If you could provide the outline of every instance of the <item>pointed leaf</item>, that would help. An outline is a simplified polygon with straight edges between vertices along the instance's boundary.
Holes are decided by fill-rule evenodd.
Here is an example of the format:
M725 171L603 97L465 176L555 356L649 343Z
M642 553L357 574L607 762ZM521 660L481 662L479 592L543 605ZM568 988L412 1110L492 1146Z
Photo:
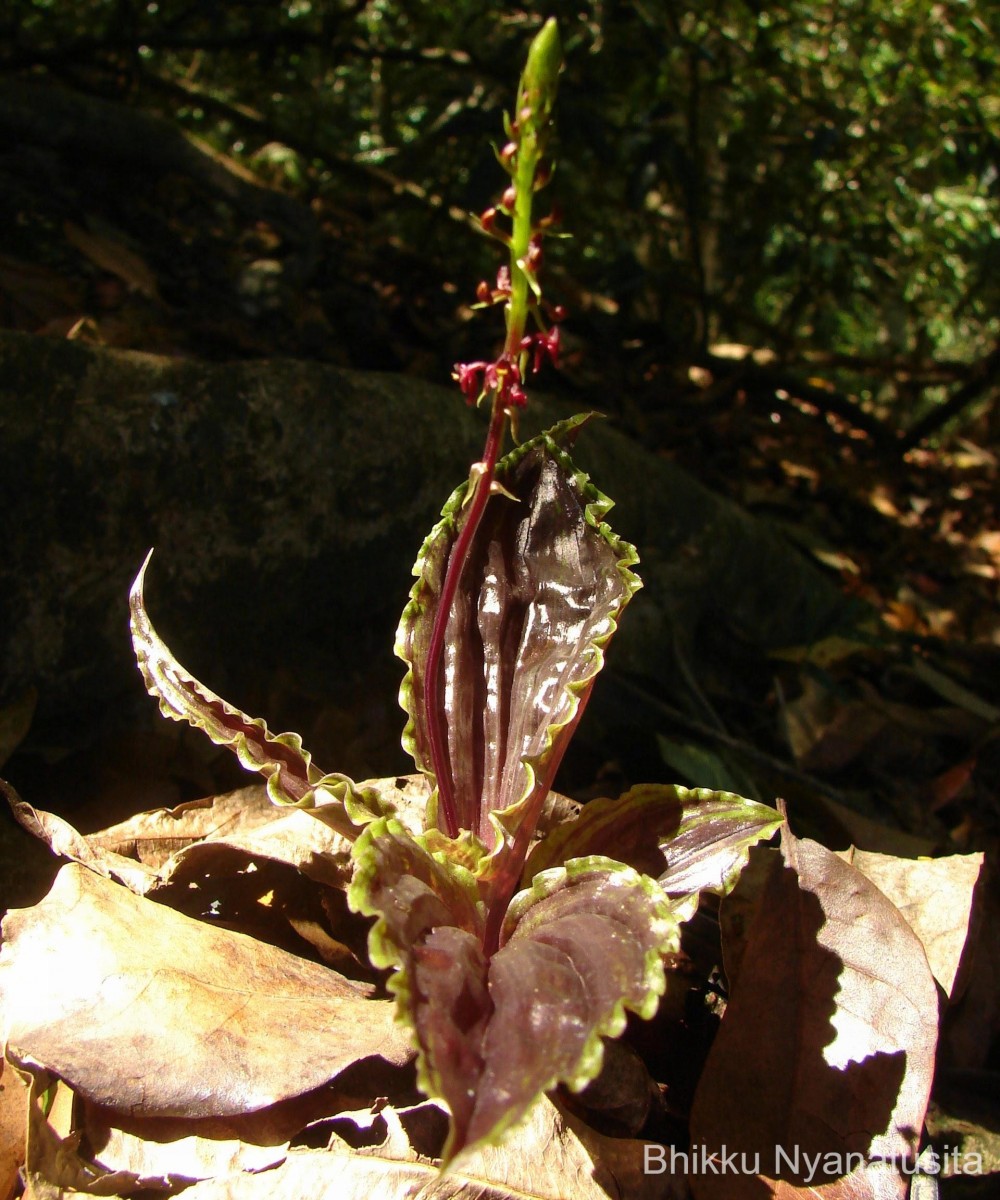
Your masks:
M467 868L430 854L421 839L411 839L395 821L374 822L354 849L359 868L349 895L353 907L379 918L370 936L370 955L375 964L399 968L388 985L398 998L401 1017L417 1032L420 1087L447 1104L453 1117L446 1160L478 1141L494 1141L523 1117L539 1094L562 1082L578 1089L599 1073L603 1036L617 1036L624 1027L626 1009L651 1017L665 984L661 956L676 947L676 925L666 896L654 881L606 858L580 859L544 874L513 900L503 926L501 948L490 958L482 948L482 908L475 903L475 878Z
M188 674L159 637L146 612L143 594L144 577L151 557L151 550L130 590L130 625L135 655L148 692L159 701L161 714L175 721L186 722L205 733L214 743L231 748L246 769L260 773L267 781L268 794L273 803L307 808L347 837L355 837L359 826L378 812L380 808L347 777L340 774L325 775L313 764L297 733L270 734L264 721L247 716Z
M617 1037L624 1029L627 1009L645 1018L653 1017L666 984L662 956L678 949L677 927L667 899L655 881L613 860L597 856L577 859L537 876L530 889L514 897L503 926L501 949L490 960L489 987L494 1009L482 1046L483 1068L473 1097L447 1097L454 1117L452 1152L479 1140L494 1140L521 1118L537 1095L561 1082L578 1091L599 1074L603 1057L602 1036Z
M797 839L784 830L781 860L777 858L749 924L740 972L698 1086L691 1118L691 1141L706 1156L723 1151L751 1164L759 1154L759 1174L730 1172L713 1179L707 1172L691 1176L696 1200L750 1200L759 1196L827 1195L862 1199L905 1196L906 1181L895 1164L915 1162L934 1069L938 1007L936 987L919 940L892 903L859 872L813 841Z
M608 855L658 879L667 894L678 896L705 890L722 896L731 890L744 865L751 845L772 836L781 825L781 816L772 808L731 793L669 785L652 784L635 786L616 800L600 798L587 803L577 817L557 827L533 850L525 870L525 878L568 859L595 854Z
M325 1083L359 1059L377 1056L399 1065L411 1056L393 1021L389 1002L365 999L362 989L331 970L241 934L214 927L137 896L73 863L62 868L48 896L32 909L12 910L3 921L3 946L0 955L0 1023L11 1058L51 1069L90 1101L137 1115L220 1116L257 1110Z
M614 535L603 519L611 504L572 463L559 444L571 437L585 418L577 418L517 448L498 465L496 479L509 495L491 496L476 535L447 628L441 704L446 715L448 754L459 822L489 846L498 840L491 814L509 810L502 824L507 831L531 822L541 804L603 660L603 648L614 632L622 609L641 584L630 568L637 560L634 548ZM400 694L409 718L403 741L422 771L432 774L424 705L426 656L449 555L465 520L465 484L454 493L420 553L414 571L418 578L400 624L396 650L410 668Z

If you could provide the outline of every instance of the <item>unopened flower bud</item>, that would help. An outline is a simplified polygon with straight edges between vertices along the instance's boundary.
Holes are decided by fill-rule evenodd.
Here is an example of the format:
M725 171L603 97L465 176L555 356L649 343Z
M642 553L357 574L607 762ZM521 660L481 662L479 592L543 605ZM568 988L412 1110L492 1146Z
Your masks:
M562 52L557 23L554 18L549 18L534 39L529 50L523 77L523 86L526 93L539 95L545 108L551 108L555 95L558 75L562 62Z
M542 262L543 254L541 240L540 236L536 234L531 237L528 246L524 261L525 267L531 273L536 274Z
M504 192L500 202L500 207L508 213L513 211L516 203L516 190L513 186L509 186Z

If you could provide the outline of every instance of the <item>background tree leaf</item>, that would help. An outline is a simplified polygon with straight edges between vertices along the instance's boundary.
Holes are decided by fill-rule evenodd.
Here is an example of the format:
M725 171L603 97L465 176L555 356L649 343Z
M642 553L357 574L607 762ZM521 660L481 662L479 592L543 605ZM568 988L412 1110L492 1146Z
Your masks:
M749 928L739 976L698 1086L691 1118L691 1144L760 1156L760 1174L775 1195L790 1194L807 1180L802 1159L798 1173L777 1161L775 1146L804 1154L831 1154L833 1164L854 1153L865 1160L846 1175L827 1166L808 1182L831 1185L830 1198L904 1196L906 1181L872 1160L915 1161L932 1079L937 1035L937 991L920 941L894 906L862 874L814 842L798 840L784 830L781 863L770 873ZM715 1177L705 1173L691 1175L696 1200L740 1200L761 1195L759 1180L738 1174Z

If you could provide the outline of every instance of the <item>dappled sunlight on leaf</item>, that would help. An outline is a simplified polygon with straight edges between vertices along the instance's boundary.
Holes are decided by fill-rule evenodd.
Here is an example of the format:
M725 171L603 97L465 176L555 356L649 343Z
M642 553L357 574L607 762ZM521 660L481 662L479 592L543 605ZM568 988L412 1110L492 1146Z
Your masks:
M752 845L773 835L782 822L774 809L733 794L701 788L689 789L674 785L649 784L636 786L616 800L598 799L588 803L576 819L564 822L533 851L524 870L526 882L538 872L571 858L604 853L657 879L668 895L686 896L703 890L722 895L732 889Z
M362 1057L379 1056L401 1065L410 1057L406 1041L394 1027L390 1003L366 999L363 990L334 972L228 930L217 929L150 902L72 863L61 871L49 896L33 909L12 911L4 921L0 981L8 1053L18 1060L40 1064L56 1072L92 1101L136 1115L214 1117L249 1112L314 1089Z
M831 1156L809 1184L830 1184L830 1198L904 1196L906 1179L872 1160L915 1161L931 1085L937 1036L937 992L920 942L896 908L860 873L814 842L798 840L785 830L781 858L774 857L748 925L742 963L724 1019L700 1081L691 1120L691 1140L717 1152L721 1146L759 1156L761 1178L805 1185L803 1158L796 1169L779 1159L775 1148ZM697 1200L740 1200L766 1194L753 1176L731 1175L722 1181L701 1174L691 1179ZM843 1170L830 1169L849 1155L861 1156ZM783 1193L771 1182L769 1196Z

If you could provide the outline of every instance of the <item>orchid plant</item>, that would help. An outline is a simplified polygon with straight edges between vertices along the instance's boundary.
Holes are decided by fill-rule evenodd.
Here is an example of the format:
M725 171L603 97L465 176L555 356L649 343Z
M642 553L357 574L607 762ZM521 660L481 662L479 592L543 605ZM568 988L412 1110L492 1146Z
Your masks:
M588 804L539 839L536 831L557 770L626 605L639 587L636 551L604 522L611 504L573 464L569 453L588 416L571 419L501 455L504 439L526 401L525 381L546 359L557 360L561 311L544 302L540 281L543 240L556 218L534 216L535 196L551 175L550 138L561 50L556 24L548 21L530 49L499 161L511 180L481 224L508 249L494 286L479 284L479 304L504 307L505 339L496 360L456 365L455 378L468 401L490 410L485 448L420 551L395 650L408 666L400 697L408 717L403 742L431 786L423 831L413 832L372 789L318 769L296 734L274 735L185 673L155 632L142 601L145 564L130 594L133 643L146 685L167 717L190 722L264 776L273 802L307 808L353 841L354 871L347 898L354 911L374 919L368 940L371 963L389 971L388 986L416 1043L419 1084L451 1113L443 1164L479 1142L496 1141L523 1117L539 1095L561 1084L580 1090L600 1072L604 1039L622 1034L628 1011L651 1018L665 987L665 963L679 947L679 923L693 913L700 890L729 891L751 846L780 826L774 810L727 793L652 785Z

